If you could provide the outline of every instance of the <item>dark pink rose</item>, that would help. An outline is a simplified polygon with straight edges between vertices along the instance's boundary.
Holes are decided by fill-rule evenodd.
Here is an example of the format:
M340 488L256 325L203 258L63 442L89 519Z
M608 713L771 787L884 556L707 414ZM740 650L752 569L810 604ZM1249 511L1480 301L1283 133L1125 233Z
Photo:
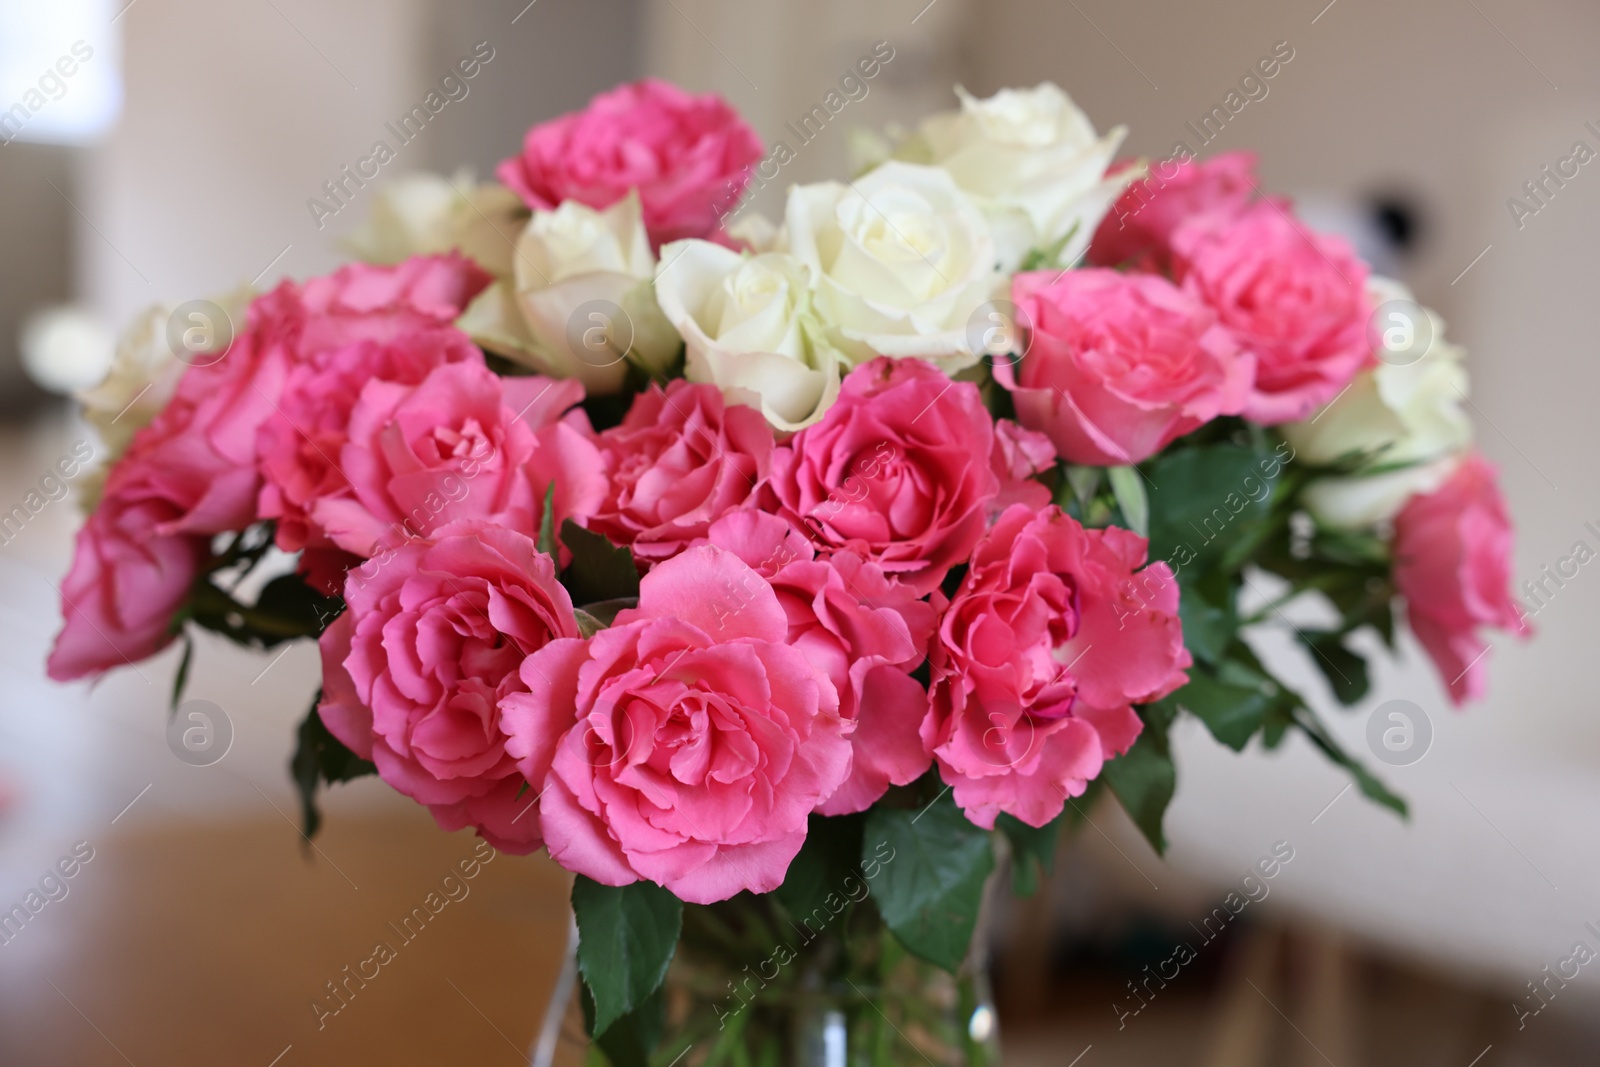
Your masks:
M522 668L528 694L509 694L501 702L508 749L532 776L555 751L539 806L543 836L553 858L565 868L611 886L651 880L691 903L712 903L745 891L765 893L779 886L806 836L808 815L837 789L850 770L850 749L838 711L838 696L827 675L788 642L788 619L769 584L731 553L706 545L690 549L652 569L642 580L638 608L619 612L614 625L584 640L556 640L532 655Z
M1409 625L1439 670L1456 705L1482 697L1486 687L1485 662L1488 645L1478 633L1482 627L1495 627L1525 636L1532 632L1510 588L1514 536L1494 468L1477 453L1468 456L1439 490L1411 498L1396 518L1393 548L1395 584L1406 601Z
M774 445L773 430L756 408L726 404L718 387L679 380L672 381L664 391L655 384L636 396L622 423L597 435L608 479L605 498L585 525L621 545L631 546L639 560L658 561L676 554L684 545L705 535L711 523L730 511L754 505L757 491L769 475Z
M770 583L788 619L788 643L827 673L839 695L840 713L851 741L852 756L850 777L817 808L824 816L864 811L893 785L905 785L923 775L932 761L918 734L929 704L925 690L910 674L923 663L940 607L919 598L913 590L884 576L880 568L847 551L817 561L809 543L777 516L757 511L731 513L711 526L708 542L733 552Z
M1280 206L1262 200L1227 220L1196 219L1174 234L1175 275L1186 292L1212 307L1244 353L1255 356L1255 384L1241 414L1265 426L1303 419L1334 398L1374 356L1366 324L1371 310L1366 291L1368 269L1341 237L1315 233L1288 217Z
M152 656L176 638L170 623L207 557L208 537L157 532L182 518L180 508L125 476L105 495L78 534L72 566L61 587L64 624L48 660L48 675L60 682L90 676Z
M986 526L987 509L1001 487L990 463L995 428L974 384L952 380L932 365L921 360L880 358L853 369L844 380L839 397L822 420L806 428L775 453L769 490L775 509L796 528L805 531L822 555L848 549L923 594L936 588L950 568L964 561Z
M1025 426L1046 434L1069 463L1109 466L1137 463L1221 414L1238 414L1248 397L1253 379L1253 359L1241 355L1231 334L1217 324L1217 314L1161 277L1100 269L1018 274L1013 281L1011 297L1030 326L1030 341L1019 368L996 366L996 378L1013 393L1018 420Z
M1122 528L1087 529L1054 506L1040 512L1018 505L1007 510L973 552L970 569L944 614L932 646L931 709L921 731L957 801L973 823L990 829L1001 811L1039 828L1061 813L1068 797L1080 795L1107 760L1131 747L1143 727L1132 706L1161 698L1184 684L1191 658L1183 644L1176 579L1163 561L1146 566L1146 540Z
M307 516L310 503L349 491L338 459L346 442L351 412L364 384L373 379L414 386L436 367L455 362L483 364L482 354L465 335L449 324L489 279L479 268L459 256L414 258L389 268L355 264L297 286L286 284L251 308L254 329L272 334L287 366L284 384L257 442L264 481L259 503L261 517L276 519L276 542L284 551L329 547L327 536Z
M1057 450L1047 435L1026 428L1011 419L996 419L995 424L994 443L991 455L991 467L1000 482L1000 493L990 505L995 515L1013 504L1021 503L1038 510L1048 505L1052 498L1049 488L1035 478L1054 467L1058 458Z
M506 750L497 704L508 694L522 690L521 669L527 657L554 641L578 636L569 595L556 579L555 562L522 533L490 525L467 523L445 529L436 542L415 542L398 547L367 580L346 584L347 608L321 637L324 694L318 711L330 732L355 753L374 762L386 783L430 808L444 829L473 825L498 849L528 853L541 844L535 802L545 769L529 766L527 779ZM517 792L530 779L535 787L518 802Z
M1149 177L1131 184L1102 221L1092 241L1087 258L1092 265L1165 273L1171 269L1171 236L1183 223L1200 216L1232 217L1254 201L1258 187L1255 171L1257 159L1254 153L1239 151L1220 154L1206 161L1166 159L1149 163ZM1112 173L1127 169L1134 162L1128 160L1112 168Z
M564 421L560 413L583 397L580 383L534 376L501 378L480 363L464 362L438 366L417 384L372 380L364 386L350 416L347 440L339 455L339 466L349 483L330 496L316 499L307 508L312 521L339 547L363 557L374 557L410 539L428 537L446 524L468 519L492 522L535 537L540 529L547 487L555 483L555 524L585 512L597 502L603 486L600 459L589 439L581 412Z
M611 206L636 187L640 194L645 224L654 245L684 238L707 237L720 228L719 212L736 203L749 179L749 167L762 157L762 142L735 110L716 94L694 96L664 81L647 79L596 95L587 108L532 127L526 134L522 154L501 162L495 175L535 209L548 210L571 198L598 210Z

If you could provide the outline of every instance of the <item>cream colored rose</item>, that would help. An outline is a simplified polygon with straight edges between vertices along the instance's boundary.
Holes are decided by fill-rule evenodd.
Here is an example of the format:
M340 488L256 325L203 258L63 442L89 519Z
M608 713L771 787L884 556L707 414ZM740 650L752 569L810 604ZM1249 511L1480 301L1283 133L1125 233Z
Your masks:
M600 212L572 200L551 211L536 211L517 240L510 279L491 285L467 310L457 324L484 347L549 375L579 378L591 394L613 393L621 389L630 360L654 373L665 369L675 356L680 340L657 306L651 285L656 265L644 227L637 193Z
M126 449L135 433L155 419L173 397L179 380L189 363L178 358L167 333L175 308L157 304L138 314L118 340L109 370L100 384L76 394L86 420L94 427L105 445L104 457L113 463ZM246 311L254 293L247 285L211 299L227 316L229 323L202 323L210 334L203 339L205 348L221 348L225 339L230 340L245 328ZM190 362L201 362L203 357L190 356Z
M510 277L515 240L528 218L528 210L516 194L497 183L479 184L464 170L451 178L429 173L415 173L396 178L375 190L372 210L363 225L340 242L344 248L359 259L376 264L394 264L412 256L459 251L498 277Z
M784 238L789 252L812 272L816 311L828 330L828 340L857 363L878 355L925 358L952 372L974 364L978 358L967 338L969 321L978 308L996 294L1004 279L996 270L994 237L983 214L943 169L890 161L849 184L826 182L792 188L787 203Z
M1392 518L1410 496L1437 488L1472 439L1472 425L1464 408L1468 387L1463 348L1444 339L1445 322L1434 312L1415 306L1409 291L1395 281L1377 278L1370 285L1370 298L1375 307L1394 301L1410 301L1427 322L1418 326L1430 340L1420 356L1410 352L1399 358L1382 353L1376 367L1362 371L1342 394L1306 421L1279 427L1302 461L1323 465L1360 456L1362 474L1318 480L1306 489L1307 506L1322 522L1341 527L1364 527Z
M719 386L728 400L758 408L778 431L796 431L820 418L837 397L844 356L824 341L811 307L810 271L787 253L742 254L704 240L686 240L663 246L655 291L664 315L686 342L686 378Z
M994 228L1003 270L1014 271L1032 249L1047 253L1051 262L1064 266L1074 262L1087 246L1102 217L1136 173L1130 171L1108 179L1105 173L1127 131L1121 126L1100 137L1087 117L1058 86L1047 82L1030 89L1007 89L982 100L957 87L960 109L931 116L896 150L896 157L942 167L983 207Z

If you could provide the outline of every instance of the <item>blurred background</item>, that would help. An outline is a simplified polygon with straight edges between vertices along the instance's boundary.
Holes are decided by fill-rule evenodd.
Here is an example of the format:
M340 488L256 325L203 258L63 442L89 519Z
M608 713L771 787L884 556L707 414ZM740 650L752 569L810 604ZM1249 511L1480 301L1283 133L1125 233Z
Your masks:
M580 106L595 92L648 73L728 96L770 143L787 139L797 157L748 209L777 214L785 185L845 173L852 128L876 129L954 105L955 83L979 94L1047 79L1060 83L1103 129L1126 124L1125 154L1168 156L1267 54L1293 56L1200 150L1256 149L1267 188L1294 196L1317 225L1342 231L1443 315L1469 357L1480 448L1499 466L1519 531L1516 584L1565 568L1535 617L1536 640L1496 644L1489 698L1458 714L1414 643L1379 670L1368 702L1343 712L1283 635L1262 634L1261 648L1315 697L1344 741L1412 802L1408 823L1366 802L1297 738L1275 753L1226 751L1187 720L1166 858L1156 857L1113 803L1090 810L1041 895L1006 907L996 934L996 978L1009 1063L1398 1066L1588 1065L1600 1059L1600 969L1577 964L1600 951L1600 719L1596 706L1600 576L1559 562L1600 523L1595 299L1600 170L1549 183L1542 169L1600 142L1600 7L1577 0L1238 0L1175 5L1148 0L260 0L2 0L0 33L0 511L26 499L61 457L95 442L58 393L94 381L97 355L139 310L326 271L370 207L371 189L320 225L307 205L479 41L494 51L480 73L383 172L491 170L531 123ZM177 649L89 687L49 684L43 673L83 481L0 536L0 910L17 903L68 855L80 861L67 889L0 949L0 1064L513 1064L524 1061L565 936L564 877L545 862L501 857L416 945L320 1030L309 1005L474 847L372 779L334 790L315 849L302 847L286 760L317 681L313 647L258 658L202 636L187 694L218 705L231 732L225 758L200 768L176 759L166 731ZM869 92L803 147L789 129L878 41L894 50ZM1383 766L1367 743L1369 719L1396 698L1419 708L1429 738L1405 765ZM1197 929L1274 847L1294 857L1215 941ZM1198 956L1169 982L1147 978L1185 940Z

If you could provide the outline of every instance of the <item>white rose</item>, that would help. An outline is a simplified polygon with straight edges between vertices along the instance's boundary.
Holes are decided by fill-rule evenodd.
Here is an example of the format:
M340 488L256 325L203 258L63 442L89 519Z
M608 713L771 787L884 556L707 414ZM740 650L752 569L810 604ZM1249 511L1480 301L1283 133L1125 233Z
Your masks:
M974 364L979 359L966 338L969 321L980 305L992 298L1003 279L996 269L994 237L983 214L943 169L890 161L849 184L827 182L791 188L784 222L787 250L812 272L816 311L829 329L829 340L856 362L879 355L926 358L951 372Z
M1428 340L1419 358L1414 352L1380 353L1378 366L1361 372L1344 392L1308 420L1280 427L1299 459L1321 465L1360 456L1360 473L1346 477L1320 479L1307 488L1306 501L1312 513L1327 524L1343 527L1364 527L1392 518L1410 496L1438 488L1472 438L1472 424L1464 408L1468 387L1463 348L1444 339L1445 322L1435 313L1415 304L1408 290L1390 279L1374 278L1369 289L1374 307L1393 301L1406 301L1427 321L1412 325Z
M191 363L210 362L205 356L190 356L187 361L178 359L167 335L174 307L156 304L138 315L118 340L107 375L97 386L76 393L86 420L95 428L106 447L106 458L112 462L123 453L137 431L152 422L171 400L183 373ZM210 299L228 318L227 324L204 321L204 312L195 328L204 328L205 349L219 349L245 328L246 312L254 292L246 285Z
M498 277L510 277L515 239L525 223L529 211L513 191L496 183L476 184L470 173L463 171L450 178L428 172L401 176L375 190L372 210L363 225L340 242L347 251L363 261L379 264L395 264L409 257L459 251Z
M1006 89L980 100L958 87L961 109L929 116L897 152L898 157L943 167L985 209L994 227L1003 269L1015 271L1030 250L1038 249L1062 267L1071 263L1084 251L1104 214L1136 173L1130 171L1107 179L1105 173L1127 131L1121 126L1102 137L1065 92L1048 81L1032 89Z
M820 419L838 395L843 356L819 337L820 327L811 311L810 271L787 253L742 254L704 240L685 240L663 246L655 291L663 314L686 342L686 378L717 385L729 401L759 408L773 426L782 431L795 431Z
M621 390L630 359L652 373L664 370L678 351L679 337L662 316L651 288L656 262L644 228L637 193L600 212L570 199L552 211L535 211L517 241L510 279L491 286L473 302L458 324L484 347L552 376L578 378L592 395Z

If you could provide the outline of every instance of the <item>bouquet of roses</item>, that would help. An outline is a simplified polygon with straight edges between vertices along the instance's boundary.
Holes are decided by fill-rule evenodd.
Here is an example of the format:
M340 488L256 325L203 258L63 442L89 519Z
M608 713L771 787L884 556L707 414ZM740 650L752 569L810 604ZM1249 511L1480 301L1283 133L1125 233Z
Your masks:
M1402 812L1405 805L1343 751L1300 694L1275 679L1243 635L1306 592L1324 599L1332 624L1293 632L1343 704L1365 696L1368 670L1350 635L1369 627L1392 647L1400 608L1459 703L1482 690L1483 628L1526 629L1509 587L1510 527L1491 467L1471 450L1460 355L1437 318L1257 186L1250 155L1113 163L1123 130L1101 136L1055 85L972 99L878 149L855 179L791 187L781 225L735 211L763 146L726 103L649 80L601 95L586 110L535 126L492 183L415 176L385 190L354 246L366 262L249 298L241 328L196 349L162 350L157 312L123 344L111 378L85 400L117 449L62 590L66 622L48 665L55 679L86 678L184 642L179 691L197 629L259 648L308 637L321 645L323 687L300 731L292 768L314 833L318 787L372 772L428 808L443 829L471 828L505 852L545 850L572 873L587 1026L616 1062L642 1062L661 1034L663 979L677 943L705 947L748 972L700 1036L677 1016L663 1054L755 1041L760 1013L736 1013L789 929L833 923L838 945L790 989L831 974L881 990L905 959L958 969L998 851L1024 889L1050 861L1056 831L1104 784L1158 849L1175 775L1167 735L1185 712L1234 750L1299 733L1351 773L1365 794Z

